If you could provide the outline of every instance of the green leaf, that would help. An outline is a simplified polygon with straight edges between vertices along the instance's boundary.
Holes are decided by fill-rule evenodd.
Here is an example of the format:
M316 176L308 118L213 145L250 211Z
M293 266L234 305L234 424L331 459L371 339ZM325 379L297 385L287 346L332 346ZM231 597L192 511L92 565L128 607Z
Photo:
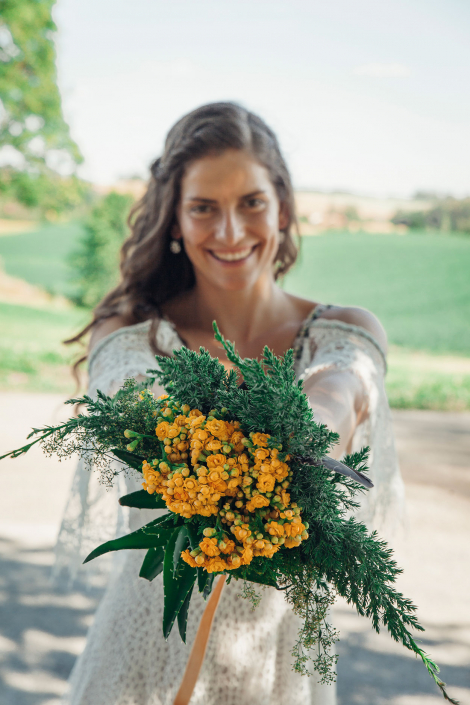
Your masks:
M203 596L204 600L207 600L212 591L213 584L215 577L214 573L210 574L205 570L204 571L207 576L205 584L203 591Z
M190 602L194 586L194 583L190 589L180 610L177 617L178 623L178 627L181 638L184 643L186 643L186 632L188 615Z
M110 450L118 459L124 462L129 466L142 472L142 463L145 459L144 456L139 455L135 453L120 449L114 448Z
M124 506L142 509L157 509L166 508L166 504L159 494L150 494L145 490L140 490L123 496L119 500L119 505Z
M212 584L214 579L214 575L210 574L203 568L198 567L197 572L198 591L203 594L204 598L206 600L212 589ZM186 523L186 527L188 534L190 546L192 550L196 549L203 537L198 537L196 528L193 523Z
M209 573L205 570L202 568L197 567L197 573L198 589L201 594L204 591Z
M196 577L196 570L186 563L180 558L175 571L173 558L176 544L181 528L180 526L172 534L166 546L164 559L163 572L164 600L163 627L163 633L166 640L169 636L175 620L189 592L193 587Z
M197 568L198 589L200 593L204 593L207 584L211 576L204 568Z
M161 573L163 569L164 551L164 547L158 547L156 548L150 548L147 553L143 562L139 575L141 577L151 581Z
M84 564L106 553L124 549L140 549L151 548L164 545L174 527L166 525L173 520L173 515L165 515L146 525L140 529L125 536L106 542L95 549L85 558Z
M176 571L181 557L181 553L185 550L189 539L188 536L188 531L186 525L185 525L180 528L175 544L173 554L173 571Z
M196 549L199 545L199 543L203 538L203 534L199 539L195 525L191 522L187 522L185 525L187 530L191 549L192 550Z

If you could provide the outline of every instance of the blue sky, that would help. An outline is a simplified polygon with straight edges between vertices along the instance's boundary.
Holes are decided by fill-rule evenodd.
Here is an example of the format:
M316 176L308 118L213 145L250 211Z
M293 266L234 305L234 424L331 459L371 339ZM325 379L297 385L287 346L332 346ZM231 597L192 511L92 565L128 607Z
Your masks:
M59 0L54 12L59 31L57 39L59 79L66 116L86 159L81 174L97 183L107 183L132 174L146 175L149 162L160 152L166 132L180 115L205 102L224 99L236 100L257 112L277 131L297 187L346 190L375 195L409 195L417 189L470 194L470 3L466 0L321 0Z

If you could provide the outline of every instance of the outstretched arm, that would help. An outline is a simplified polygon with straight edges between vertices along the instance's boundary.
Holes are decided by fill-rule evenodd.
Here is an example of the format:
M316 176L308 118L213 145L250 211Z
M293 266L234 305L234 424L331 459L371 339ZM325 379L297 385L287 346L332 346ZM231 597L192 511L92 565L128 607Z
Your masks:
M339 434L340 440L331 455L336 458L349 451L349 447L355 430L367 414L367 401L364 388L358 376L349 370L329 369L312 374L304 381L304 390L308 397L317 422L325 424L329 429ZM387 343L385 331L376 317L365 309L333 307L324 313L324 318L341 321L347 324L352 324L363 328L375 338L383 350L386 351Z
M331 430L338 433L340 437L340 441L329 454L333 457L338 458L348 451L352 437L365 412L365 403L364 392L360 381L352 371L340 371L329 370L316 373L307 378L304 384L304 390L307 395L314 414L315 421L324 424Z

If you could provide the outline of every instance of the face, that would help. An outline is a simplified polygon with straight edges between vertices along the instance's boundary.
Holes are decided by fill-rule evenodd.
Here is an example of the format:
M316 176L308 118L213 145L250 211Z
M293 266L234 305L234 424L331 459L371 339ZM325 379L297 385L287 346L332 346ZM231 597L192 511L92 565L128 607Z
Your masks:
M197 281L202 278L216 287L227 290L239 290L253 285L262 277L273 277L273 265L280 242L279 230L288 225L267 169L243 150L227 150L221 154L204 157L190 164L187 168L182 180L180 201L177 213L178 224L173 235L182 238L185 250L194 267Z

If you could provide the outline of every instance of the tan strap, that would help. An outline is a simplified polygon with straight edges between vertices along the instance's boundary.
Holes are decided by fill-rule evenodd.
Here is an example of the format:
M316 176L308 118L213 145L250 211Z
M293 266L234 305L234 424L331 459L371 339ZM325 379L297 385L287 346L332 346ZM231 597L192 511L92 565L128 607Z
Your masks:
M174 705L188 705L195 687L203 662L210 634L212 624L225 582L226 575L220 577L216 585L211 594L201 619L200 623L191 651L180 687L174 701Z

